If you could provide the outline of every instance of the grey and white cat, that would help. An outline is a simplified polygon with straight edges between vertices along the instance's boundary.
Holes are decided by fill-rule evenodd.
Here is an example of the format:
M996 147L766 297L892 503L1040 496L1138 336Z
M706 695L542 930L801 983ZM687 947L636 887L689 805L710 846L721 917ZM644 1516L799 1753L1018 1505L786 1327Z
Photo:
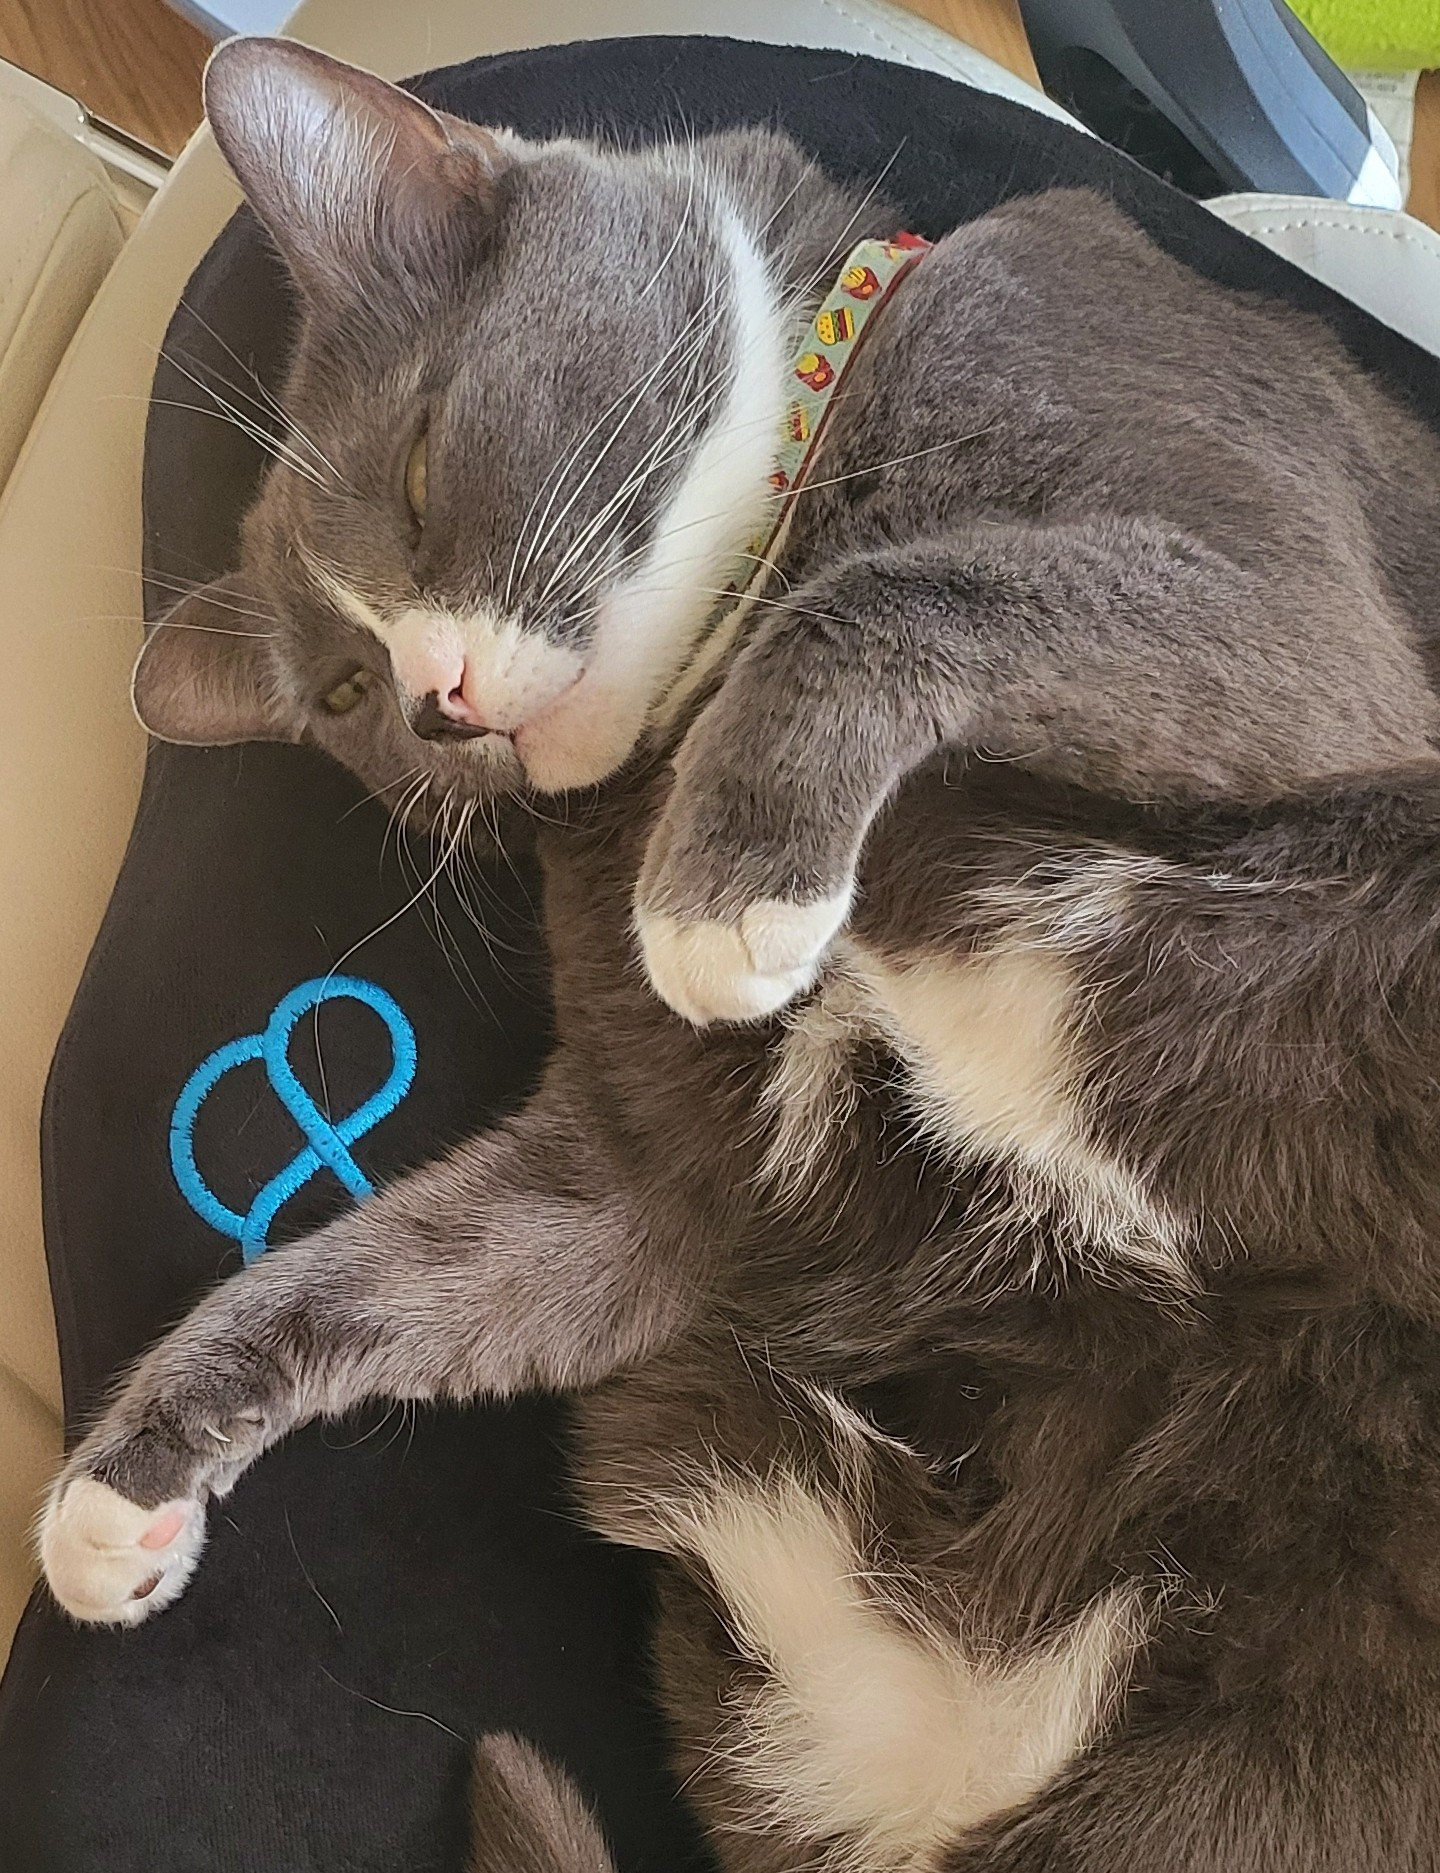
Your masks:
M427 812L506 796L537 803L560 1047L523 1112L222 1286L136 1368L55 1485L41 1539L52 1588L78 1618L133 1624L177 1597L201 1555L207 1502L293 1426L366 1400L580 1393L579 1488L595 1528L668 1557L656 1654L679 1764L728 1869L1049 1873L1415 1873L1440 1866L1440 779L1435 750L1440 448L1306 317L1192 278L1098 197L1065 192L1008 205L942 240L867 334L764 592L728 635L711 621L766 503L790 346L855 238L893 226L761 130L628 154L474 129L299 47L235 41L215 55L207 96L217 136L302 287L305 311L285 400L295 423L247 525L240 568L154 632L135 678L143 718L172 739L316 741L393 800L420 763ZM565 1779L513 1739L481 1748L479 1866L600 1872L605 1844ZM274 634L240 635L256 599L279 617ZM584 364L567 339L584 297Z

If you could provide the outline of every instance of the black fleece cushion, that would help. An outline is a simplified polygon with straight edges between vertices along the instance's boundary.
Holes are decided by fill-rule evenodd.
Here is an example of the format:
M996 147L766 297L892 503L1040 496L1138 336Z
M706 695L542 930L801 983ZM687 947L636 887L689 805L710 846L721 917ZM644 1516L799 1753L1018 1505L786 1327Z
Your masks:
M36 1593L0 1691L0 1873L460 1873L468 1738L501 1727L527 1735L567 1764L597 1804L625 1873L677 1873L706 1863L671 1781L645 1682L646 1570L639 1557L608 1550L579 1532L567 1509L561 1408L533 1400L503 1408L371 1414L292 1437L213 1511L210 1550L184 1599L133 1633L77 1630ZM383 988L414 1027L418 1062L412 1089L353 1149L367 1177L384 1181L516 1104L534 1081L548 1037L531 876L498 863L472 885L468 908L444 882L415 899L428 857L399 862L382 812L321 756L289 747L199 751L154 746L131 848L54 1063L43 1130L47 1242L72 1433L85 1423L115 1373L238 1261L237 1247L186 1204L172 1176L166 1135L177 1096L197 1066L223 1044L257 1033L286 992L337 967ZM528 51L431 74L415 88L450 111L536 136L600 131L630 141L757 121L786 127L839 175L884 185L914 230L933 237L1008 197L1085 183L1114 197L1165 246L1208 277L1281 297L1327 318L1355 355L1433 419L1440 413L1440 373L1431 359L1102 145L1017 106L920 72L853 57L697 39L653 39ZM145 556L151 617L182 587L225 570L263 458L241 429L201 413L208 383L265 424L261 384L277 386L294 314L288 287L252 218L238 215L191 280L157 373L145 464ZM242 1210L303 1142L256 1061L220 1080L196 1123L196 1161L221 1202ZM390 1071L390 1044L374 1012L347 1001L301 1021L292 1054L305 1084L338 1118L365 1101ZM323 1172L279 1212L274 1237L296 1235L352 1199Z

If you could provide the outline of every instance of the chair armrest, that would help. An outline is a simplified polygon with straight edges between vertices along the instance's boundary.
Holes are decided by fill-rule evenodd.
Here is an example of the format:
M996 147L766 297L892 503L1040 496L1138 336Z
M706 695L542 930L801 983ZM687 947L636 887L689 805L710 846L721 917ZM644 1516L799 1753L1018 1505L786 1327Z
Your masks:
M1210 199L1208 209L1361 306L1374 317L1440 357L1440 233L1407 214L1300 196L1272 194L1239 194Z
M393 77L479 56L541 45L649 35L711 35L772 44L835 49L938 72L1026 104L1050 116L1073 123L1069 114L1028 81L929 21L886 0L490 0L481 8L471 0L422 0L422 4L356 7L353 0L302 0L284 28L289 35Z
M19 98L0 89L0 488L6 482L68 343L123 244L123 230L110 184L100 161Z
M133 821L146 744L128 703L129 674L140 642L140 481L150 381L165 328L189 274L239 199L212 141L204 135L192 144L110 267L63 355L0 499L0 991L0 1057L6 1065L0 1100L0 1658L31 1569L28 1532L39 1485L59 1450L61 1400L41 1223L38 1125L48 1064L111 892Z

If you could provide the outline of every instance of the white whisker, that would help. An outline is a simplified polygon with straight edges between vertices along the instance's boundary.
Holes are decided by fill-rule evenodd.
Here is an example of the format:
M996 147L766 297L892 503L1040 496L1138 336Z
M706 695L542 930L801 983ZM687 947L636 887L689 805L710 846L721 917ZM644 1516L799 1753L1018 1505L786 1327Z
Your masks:
M167 362L216 405L216 414L222 413L238 428L272 455L325 491L329 484L285 439L276 436L258 421L221 394L214 384L189 369L174 354L164 353ZM176 407L187 409L193 408L180 402ZM154 399L163 406L168 400Z
M696 180L695 147L692 140L689 149L689 187L679 226L667 250L639 294L642 300L647 297L670 263L689 229L695 197Z
M566 459L555 482L554 490L536 525L536 535L522 563L518 577L522 584L530 568L543 553L559 528L624 432L649 391L656 386L683 343L688 351L695 335L683 330L644 374L609 407L613 411L620 402L626 405L606 440L559 511L552 514L553 504L559 496L584 444L600 425L596 423Z
M241 371L254 383L259 394L257 398L239 390L237 386L229 386L238 394L244 394L260 408L267 409L285 425L329 472L337 484L348 489L348 484L335 465L300 425L286 406L263 381L253 367L247 364L217 330L188 302L182 301L186 311L230 357Z
M261 641L277 640L282 634L278 632L253 632L234 627L227 627L174 619L169 617L156 620L151 627L151 631L170 630L191 631L214 635L224 635Z
M328 491L327 484L308 464L286 453L273 437L250 419L228 407L211 408L159 397L150 399L150 406L173 408L226 423L236 428L271 458L324 491Z

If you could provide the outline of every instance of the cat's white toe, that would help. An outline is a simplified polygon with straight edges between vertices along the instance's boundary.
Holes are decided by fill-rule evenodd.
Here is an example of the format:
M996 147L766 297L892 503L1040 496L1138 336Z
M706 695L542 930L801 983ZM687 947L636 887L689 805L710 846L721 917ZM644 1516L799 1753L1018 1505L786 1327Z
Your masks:
M819 972L827 946L846 919L852 894L848 891L804 905L771 898L748 905L736 925L713 920L687 920L661 913L637 911L636 926L650 983L665 1004L694 1025L761 1020L777 1012L813 983Z
M58 1603L78 1621L135 1625L178 1597L193 1571L205 1541L205 1520L202 1506L196 1501L178 1501L146 1509L96 1479L80 1477L58 1483L45 1509L39 1531L40 1556L49 1586Z
M739 927L754 967L760 973L803 972L812 980L827 948L848 917L854 892L849 887L833 895L802 904L773 898L757 900L743 911Z

